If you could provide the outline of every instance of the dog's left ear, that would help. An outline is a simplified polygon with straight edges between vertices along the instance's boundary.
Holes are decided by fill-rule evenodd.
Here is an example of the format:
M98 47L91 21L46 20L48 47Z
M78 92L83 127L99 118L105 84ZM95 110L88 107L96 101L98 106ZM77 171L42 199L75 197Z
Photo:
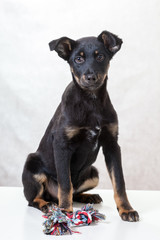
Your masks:
M105 48L109 51L110 55L111 59L115 53L119 51L123 42L122 39L118 38L115 34L112 33L107 31L103 31L98 37L98 40L104 43Z
M62 59L63 57L63 59L68 61L71 53L75 45L75 41L66 37L62 37L62 38L55 40L51 41L49 44L50 49L51 51L55 50Z

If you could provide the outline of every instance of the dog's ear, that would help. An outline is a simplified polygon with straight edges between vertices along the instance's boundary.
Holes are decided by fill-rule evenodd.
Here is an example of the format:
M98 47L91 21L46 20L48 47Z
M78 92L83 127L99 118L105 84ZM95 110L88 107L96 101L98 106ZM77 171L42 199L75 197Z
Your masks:
M98 37L98 40L104 43L105 48L109 51L110 57L112 58L115 53L120 50L121 46L123 42L122 39L119 38L114 34L107 31L103 31Z
M66 37L62 37L62 38L55 40L51 41L49 44L50 49L51 51L55 50L62 59L63 57L63 59L68 61L70 56L71 52L73 49L75 45L75 41Z

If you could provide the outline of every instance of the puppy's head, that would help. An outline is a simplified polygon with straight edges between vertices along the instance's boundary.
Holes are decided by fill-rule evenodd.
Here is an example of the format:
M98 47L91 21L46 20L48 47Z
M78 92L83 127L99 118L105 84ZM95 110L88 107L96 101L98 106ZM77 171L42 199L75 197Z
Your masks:
M88 37L80 39L76 41L66 37L63 37L59 39L51 41L49 44L51 52L54 49L58 54L58 55L69 63L74 79L81 88L87 90L93 91L97 89L102 86L104 82L107 77L109 65L109 62L116 52L120 50L122 44L122 40L115 35L107 31L103 31L98 37Z

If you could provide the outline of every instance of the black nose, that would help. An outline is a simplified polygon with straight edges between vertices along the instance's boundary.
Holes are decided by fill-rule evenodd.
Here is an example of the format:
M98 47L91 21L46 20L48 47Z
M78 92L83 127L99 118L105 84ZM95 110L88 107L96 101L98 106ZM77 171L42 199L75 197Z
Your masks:
M96 81L97 79L96 75L92 73L91 74L87 74L86 76L86 80L91 81Z

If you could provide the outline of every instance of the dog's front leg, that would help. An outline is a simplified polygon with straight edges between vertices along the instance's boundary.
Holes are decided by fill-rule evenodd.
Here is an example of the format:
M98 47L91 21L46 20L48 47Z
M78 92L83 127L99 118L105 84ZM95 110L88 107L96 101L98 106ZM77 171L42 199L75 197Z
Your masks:
M54 143L54 154L56 169L57 173L58 187L58 196L59 206L62 210L63 211L72 212L73 210L72 204L73 190L71 179L70 166L70 160L72 155L72 151L66 147L60 145L60 141Z
M106 137L106 141L103 144L103 151L105 158L105 160L109 173L112 182L114 193L114 197L117 207L119 214L124 221L128 221L132 222L134 221L138 221L139 219L138 213L132 208L128 200L125 188L125 184L123 174L121 163L121 155L120 148L117 142L114 138L108 141Z

